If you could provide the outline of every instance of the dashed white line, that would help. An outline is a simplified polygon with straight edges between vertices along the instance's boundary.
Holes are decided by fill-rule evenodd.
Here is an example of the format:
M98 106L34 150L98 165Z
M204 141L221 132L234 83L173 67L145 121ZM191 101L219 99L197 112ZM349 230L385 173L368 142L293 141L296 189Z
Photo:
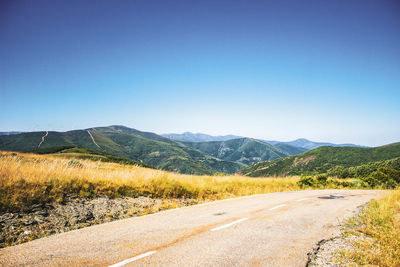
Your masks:
M42 139L40 143L39 143L37 148L40 148L41 144L44 142L45 138L48 134L48 131L46 131L46 133L43 137L42 135Z
M269 210L273 210L286 206L286 204L282 204L280 205L279 205L269 209Z
M157 252L155 251L150 251L139 255L125 260L115 264L108 266L109 267L119 267L127 264L132 262L143 258L151 255Z
M211 231L215 231L223 229L231 226L235 224L239 223L243 221L248 220L248 218L243 218L238 220L237 220L227 224L211 229Z
M310 198L304 198L296 200L296 202L300 202L308 199Z

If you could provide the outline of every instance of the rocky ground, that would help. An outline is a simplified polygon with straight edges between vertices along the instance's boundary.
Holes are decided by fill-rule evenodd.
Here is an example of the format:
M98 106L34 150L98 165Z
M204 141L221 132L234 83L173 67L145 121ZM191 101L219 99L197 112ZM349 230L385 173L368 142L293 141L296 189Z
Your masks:
M94 199L85 199L69 196L64 204L54 203L50 204L33 206L29 212L7 213L0 214L0 248L3 247L23 243L35 239L57 233L64 232L92 225L104 223L120 219L147 214L166 209L189 205L198 203L194 200L188 199L173 199L167 200L146 198L148 197L110 199L106 197L101 197Z
M309 253L307 267L314 267L319 266L330 267L349 266L351 263L344 260L340 255L342 252L354 250L355 248L353 244L361 239L368 238L364 236L357 236L350 234L346 234L346 228L348 231L348 226L344 224L338 232L334 234L334 237L326 240L321 240L317 245L313 252ZM359 212L364 206L359 207L354 216L358 216Z

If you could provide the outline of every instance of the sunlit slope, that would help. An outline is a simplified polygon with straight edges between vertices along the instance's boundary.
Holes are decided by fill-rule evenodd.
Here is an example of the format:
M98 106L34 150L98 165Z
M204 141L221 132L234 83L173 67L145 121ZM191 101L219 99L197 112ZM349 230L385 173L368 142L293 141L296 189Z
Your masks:
M240 176L205 176L187 175L135 166L79 159L79 160L50 155L41 155L25 153L0 152L0 212L27 209L32 205L63 201L70 194L85 198L94 198L99 196L118 197L132 197L145 196L153 198L187 198L199 200L210 200L251 194L293 190L298 190L297 178L257 179Z
M320 147L295 156L270 161L260 162L254 164L240 171L245 175L256 177L259 176L277 176L296 175L309 174L324 173L337 166L350 167L377 161L392 159L400 156L400 143L396 143L392 144L373 148L347 147Z
M102 150L113 154L122 156L141 161L146 164L165 170L191 174L211 174L217 172L233 173L246 166L243 164L221 160L189 147L179 142L168 139L153 133L143 132L133 129L121 126L111 126L109 127L101 127L64 132L56 132L50 131L43 142L40 146L41 149L63 146L70 146L87 148L95 150ZM35 151L46 132L32 132L15 135L5 136L0 136L0 150L15 151L19 151L23 152L30 151Z

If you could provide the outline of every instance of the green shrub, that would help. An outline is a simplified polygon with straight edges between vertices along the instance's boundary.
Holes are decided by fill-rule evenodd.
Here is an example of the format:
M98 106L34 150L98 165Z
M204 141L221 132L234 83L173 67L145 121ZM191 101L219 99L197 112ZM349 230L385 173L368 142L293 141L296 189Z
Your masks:
M380 187L384 188L391 189L395 188L400 185L400 171L388 168L379 168L379 169L373 172L367 177L361 178L362 180L368 184L368 186L372 187L372 188L376 187Z
M327 183L327 175L325 174L319 174L319 176L318 174L316 178L318 183L318 184L323 185L325 186Z
M315 185L316 185L316 181L312 178L314 177L308 176L303 176L297 183L300 187L304 188L305 187L311 187Z

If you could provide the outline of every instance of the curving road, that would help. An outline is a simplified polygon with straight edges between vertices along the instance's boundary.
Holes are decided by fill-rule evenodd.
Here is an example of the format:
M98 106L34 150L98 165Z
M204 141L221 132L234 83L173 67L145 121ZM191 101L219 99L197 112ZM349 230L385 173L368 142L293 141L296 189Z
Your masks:
M368 190L311 190L304 191L273 193L225 200L161 212L150 215L122 220L55 235L12 247L0 249L0 266L182 266L305 266L308 254L318 241L328 237L336 231L338 223L345 217L351 215L356 208L374 198L380 197L385 192Z
M47 130L44 136L43 135L41 140L37 147L37 148L41 148L40 147L44 141L46 139L44 138L48 136L48 132Z
M95 141L92 135L88 129L87 131L91 139L95 145L99 148L101 148Z

